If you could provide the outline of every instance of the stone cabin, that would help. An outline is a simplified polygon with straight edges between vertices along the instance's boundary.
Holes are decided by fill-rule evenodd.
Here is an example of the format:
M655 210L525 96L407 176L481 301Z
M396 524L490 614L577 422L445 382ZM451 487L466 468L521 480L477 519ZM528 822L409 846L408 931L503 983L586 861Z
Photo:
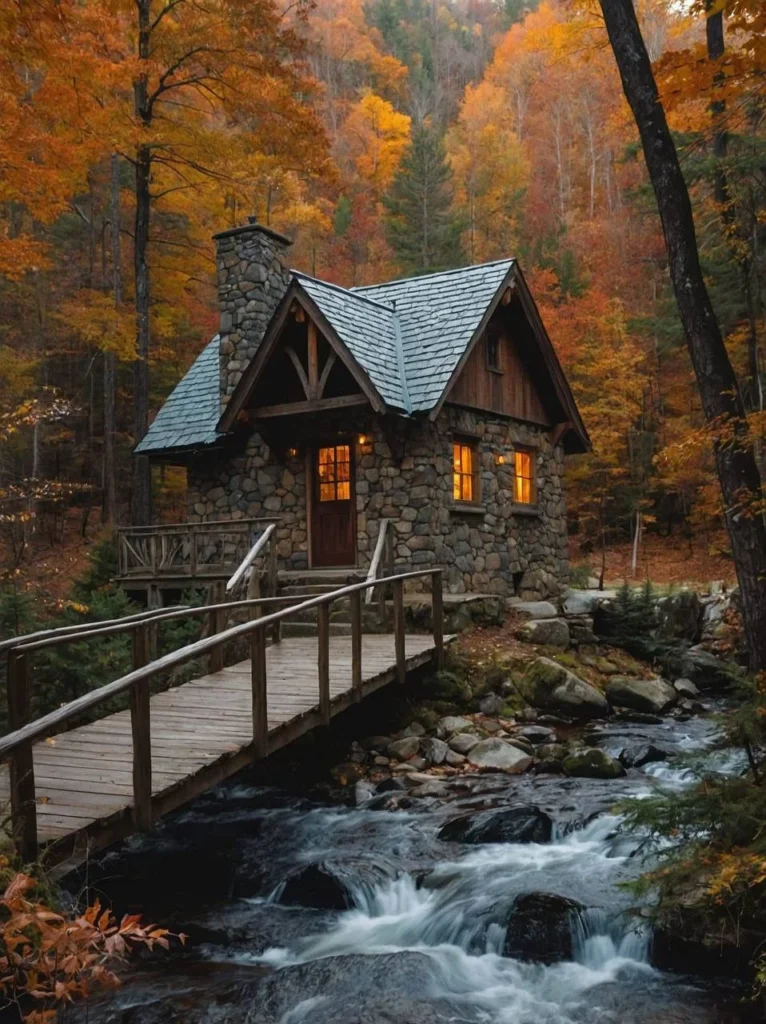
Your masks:
M341 567L363 571L369 566L382 519L389 520L397 571L444 565L449 592L489 593L530 599L556 596L568 579L567 534L562 478L565 454L588 451L590 442L558 360L517 261L510 259L349 290L287 268L288 239L253 222L215 235L221 327L164 404L137 450L163 462L187 466L189 521L279 515L278 550L281 569Z

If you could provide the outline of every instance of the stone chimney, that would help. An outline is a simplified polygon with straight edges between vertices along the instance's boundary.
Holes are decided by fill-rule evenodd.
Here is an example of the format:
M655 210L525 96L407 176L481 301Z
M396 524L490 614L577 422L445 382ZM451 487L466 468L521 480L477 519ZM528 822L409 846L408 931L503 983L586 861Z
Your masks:
M255 218L249 218L249 224L215 234L220 320L220 375L222 408L226 405L244 371L256 352L269 322L288 286L290 274L286 261L286 254L291 240L255 222Z

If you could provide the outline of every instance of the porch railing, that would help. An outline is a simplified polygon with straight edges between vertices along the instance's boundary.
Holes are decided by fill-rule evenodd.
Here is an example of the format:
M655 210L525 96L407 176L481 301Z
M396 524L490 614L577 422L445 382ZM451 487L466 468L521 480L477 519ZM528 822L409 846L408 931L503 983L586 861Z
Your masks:
M118 577L122 580L139 579L150 580L167 578L192 579L227 579L245 557L262 531L279 521L277 516L232 520L219 520L206 522L124 527L118 528Z

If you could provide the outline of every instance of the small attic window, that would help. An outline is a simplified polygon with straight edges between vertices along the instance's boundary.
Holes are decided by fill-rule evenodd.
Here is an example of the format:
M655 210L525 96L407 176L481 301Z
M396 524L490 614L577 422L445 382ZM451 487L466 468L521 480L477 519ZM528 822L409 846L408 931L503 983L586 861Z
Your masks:
M502 372L500 352L501 346L501 335L498 327L489 327L486 332L485 339L486 364L488 369L498 373Z

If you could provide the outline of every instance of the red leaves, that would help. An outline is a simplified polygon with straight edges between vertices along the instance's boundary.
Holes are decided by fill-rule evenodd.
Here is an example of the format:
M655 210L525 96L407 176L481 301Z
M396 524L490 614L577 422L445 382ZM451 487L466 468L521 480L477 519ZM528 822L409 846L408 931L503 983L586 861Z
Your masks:
M115 988L121 983L112 968L124 963L136 947L169 949L171 939L178 938L183 945L187 936L178 936L154 924L143 925L140 915L125 915L118 923L110 910L102 908L98 900L77 917L65 916L27 898L38 882L30 876L20 873L14 876L0 899L0 948L5 952L0 957L0 993L26 1011L32 1001L40 1005L24 1016L25 1024L48 1024L58 1019L57 1007L87 997L94 988Z

